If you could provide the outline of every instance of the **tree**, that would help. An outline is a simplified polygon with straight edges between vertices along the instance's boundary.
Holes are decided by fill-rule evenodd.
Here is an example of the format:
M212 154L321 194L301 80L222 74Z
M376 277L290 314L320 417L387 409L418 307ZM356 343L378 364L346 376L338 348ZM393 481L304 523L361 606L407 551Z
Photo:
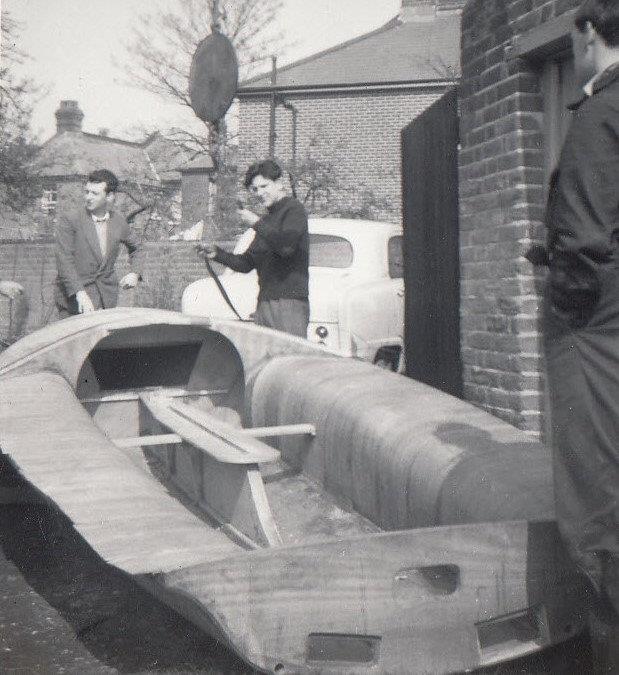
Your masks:
M128 57L125 66L129 83L182 106L186 109L190 109L189 82L191 60L198 45L212 30L214 26L232 42L238 58L241 79L247 77L257 65L277 50L281 44L281 35L274 30L274 21L284 0L177 0L175 7L167 11L157 10L141 16L126 47ZM225 124L198 124L194 124L161 132L190 155L209 154L217 168L218 187L214 213L216 222L225 219L233 209L233 192L230 188L233 173L234 155L230 147L232 138Z
M272 31L274 20L282 5L282 0L177 0L176 10L150 13L141 16L138 25L133 30L132 42L126 46L131 59L128 76L131 83L145 90L170 99L186 106L190 105L188 88L191 59L200 41L210 34L214 23L218 25L220 31L230 39L236 50L241 76L246 77L257 63L261 62L279 46L281 37Z
M31 98L39 90L30 79L18 77L15 73L15 67L23 63L26 57L17 47L18 25L5 10L0 13L1 45L0 76L0 202L3 208L3 218L15 220L19 211L31 200L34 193L31 164L37 148L30 130L31 112Z
M281 36L273 31L274 20L284 0L177 0L175 9L167 11L156 11L141 16L130 41L126 46L128 56L126 69L129 82L133 85L186 107L190 107L189 80L191 60L198 45L212 30L213 24L217 25L220 32L229 38L236 50L241 78L246 77L258 63L274 52L281 42ZM186 130L175 129L174 138L197 152L209 151L207 138Z

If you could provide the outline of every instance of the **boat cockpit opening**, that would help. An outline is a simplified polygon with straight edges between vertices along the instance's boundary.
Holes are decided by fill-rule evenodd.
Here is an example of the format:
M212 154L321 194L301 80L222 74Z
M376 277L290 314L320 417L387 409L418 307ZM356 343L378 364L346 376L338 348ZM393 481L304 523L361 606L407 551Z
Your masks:
M169 325L151 325L114 331L98 343L83 362L76 385L76 394L102 431L112 437L139 435L145 412L140 404L140 396L155 389L160 394L192 405L203 410L222 410L228 419L239 425L244 403L244 370L240 355L231 342L221 334L201 326Z
M90 351L81 368L76 387L77 396L97 426L115 446L167 485L169 480L237 543L250 548L281 545L282 539L290 543L351 533L374 532L377 528L366 519L341 507L337 499L304 475L300 466L291 466L277 448L284 438L301 448L294 455L306 454L313 445L315 426L304 418L279 426L253 427L244 414L247 406L243 362L233 343L218 332L199 326L156 325L115 331L103 339Z

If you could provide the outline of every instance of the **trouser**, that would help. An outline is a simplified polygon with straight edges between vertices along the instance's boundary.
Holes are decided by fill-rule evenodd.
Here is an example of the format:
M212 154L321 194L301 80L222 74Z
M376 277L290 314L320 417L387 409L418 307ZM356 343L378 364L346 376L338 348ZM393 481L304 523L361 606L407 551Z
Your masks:
M592 673L595 675L614 675L619 672L619 626L616 620L614 621L607 616L600 618L599 612L593 611L589 613L589 631L591 640L592 654Z
M255 323L267 327L282 331L300 337L306 338L309 319L309 302L306 300L302 300L287 298L272 300L263 300L259 301L253 317Z
M545 308L545 351L550 409L550 429L554 468L556 511L558 524L572 557L591 583L595 591L589 621L593 655L593 673L619 673L619 508L619 330L619 311L616 305L616 294L607 293L597 304L596 312L585 327L574 327L556 314L548 303Z

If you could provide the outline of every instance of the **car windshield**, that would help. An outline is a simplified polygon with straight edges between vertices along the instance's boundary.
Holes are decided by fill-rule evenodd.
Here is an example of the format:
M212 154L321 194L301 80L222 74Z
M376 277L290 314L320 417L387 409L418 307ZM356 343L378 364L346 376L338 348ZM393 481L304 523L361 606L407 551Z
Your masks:
M392 236L388 242L388 258L389 278L403 278L403 240L402 236Z
M351 243L345 238L333 235L310 233L309 238L310 249L309 252L309 265L315 267L338 268L347 268L351 266L353 262L353 249Z

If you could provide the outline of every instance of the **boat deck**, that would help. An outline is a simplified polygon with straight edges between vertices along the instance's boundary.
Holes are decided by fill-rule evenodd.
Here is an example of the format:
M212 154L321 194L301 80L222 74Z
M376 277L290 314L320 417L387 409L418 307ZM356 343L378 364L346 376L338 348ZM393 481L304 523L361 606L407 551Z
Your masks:
M93 423L91 417L75 398L73 391L61 376L51 373L38 373L4 380L0 392L0 446L22 476L44 494L69 517L75 528L104 560L131 574L167 571L233 555L240 549L223 532L213 527L205 527L204 522L185 508L157 481L142 468L137 460L114 446ZM39 404L32 406L32 391L39 391Z
M277 463L262 466L261 470L270 506L284 545L307 543L379 532L379 528L370 521L354 511L345 510L331 495L301 473L295 473L281 460Z

